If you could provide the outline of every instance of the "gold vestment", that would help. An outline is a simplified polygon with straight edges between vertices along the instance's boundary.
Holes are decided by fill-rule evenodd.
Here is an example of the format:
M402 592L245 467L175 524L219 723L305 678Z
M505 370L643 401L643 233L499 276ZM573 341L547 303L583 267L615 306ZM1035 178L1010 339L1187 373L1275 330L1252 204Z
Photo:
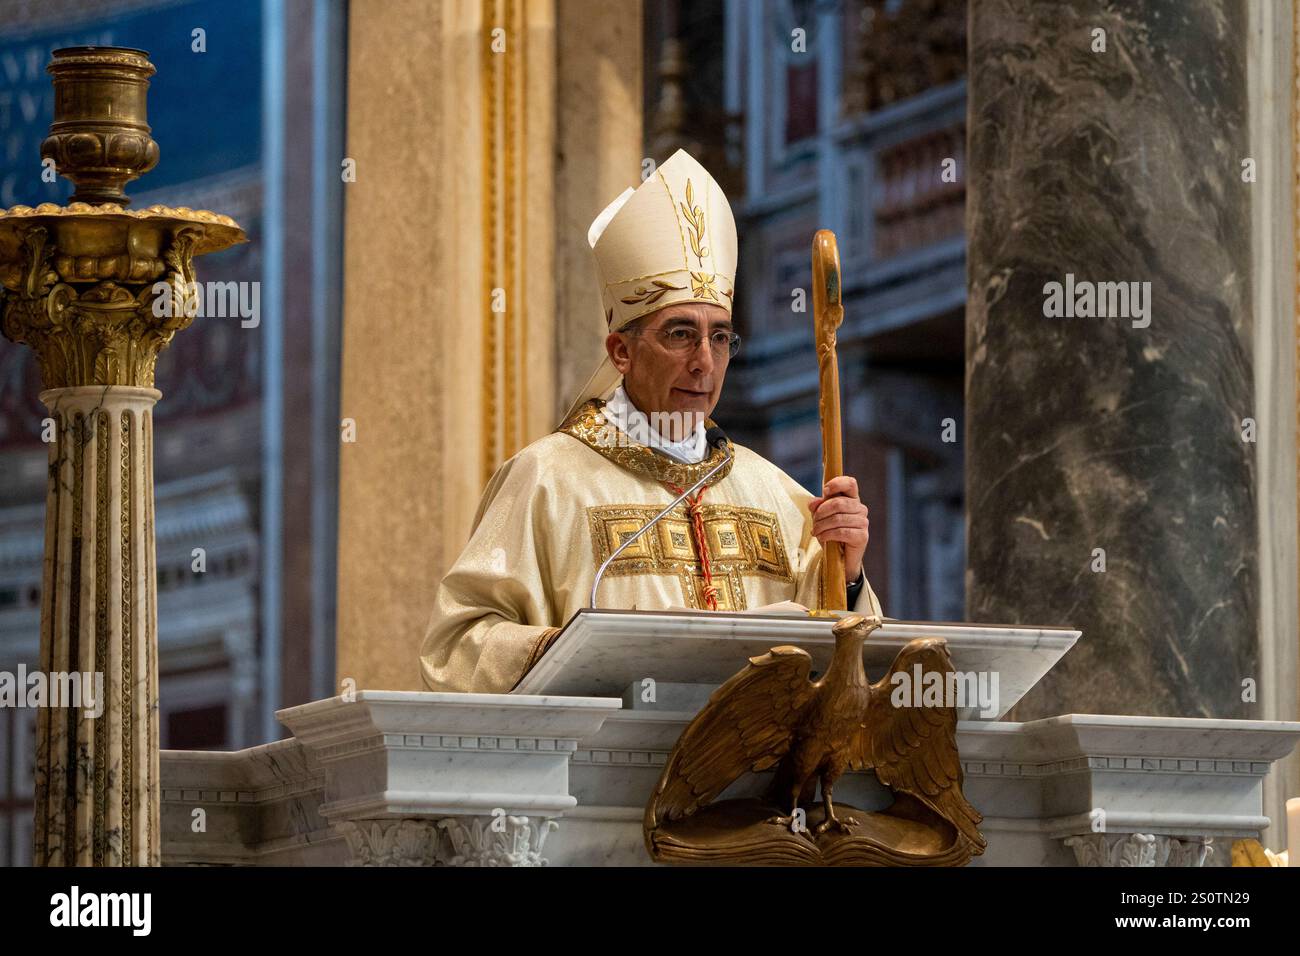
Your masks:
M724 458L718 448L700 464L685 464L629 440L622 432L611 442L611 427L598 416L602 401L587 402L555 432L529 445L500 467L483 492L468 545L442 581L420 655L424 682L438 691L509 692L540 657L553 633L589 602L596 571L613 550L676 497L666 482L686 489ZM714 478L701 499L703 523L718 611L744 610L784 601L819 607L821 547L811 533L810 494L784 472L749 449L733 443L734 461ZM601 580L599 607L648 610L675 607L705 608L704 580L689 516L684 502L613 562ZM882 614L878 600L867 581L851 611Z

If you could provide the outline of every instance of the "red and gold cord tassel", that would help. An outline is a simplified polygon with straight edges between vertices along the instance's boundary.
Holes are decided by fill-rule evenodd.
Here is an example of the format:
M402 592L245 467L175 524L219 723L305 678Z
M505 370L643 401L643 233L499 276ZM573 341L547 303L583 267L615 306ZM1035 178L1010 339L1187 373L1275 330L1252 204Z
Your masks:
M708 549L706 541L701 504L702 497L706 489L702 488L693 498L687 497L686 502L691 520L691 527L699 558L704 585L703 590L704 603L709 610L718 611L717 601L718 587L713 583ZM675 484L665 482L666 486L678 497L683 493L683 489Z

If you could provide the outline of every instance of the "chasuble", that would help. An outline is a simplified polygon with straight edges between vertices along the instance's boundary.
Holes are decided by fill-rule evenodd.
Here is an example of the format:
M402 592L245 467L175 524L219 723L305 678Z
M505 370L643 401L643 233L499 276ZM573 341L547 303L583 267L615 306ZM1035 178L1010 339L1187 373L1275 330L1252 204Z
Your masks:
M603 402L597 398L582 405L552 434L529 445L499 468L483 493L469 542L442 582L420 656L424 681L433 691L509 692L539 659L561 626L588 603L597 569L621 543L725 457L718 448L697 465L680 462L614 431L601 414ZM601 581L597 607L652 610L679 607L736 612L784 601L819 607L821 546L811 534L813 519L807 505L813 496L780 469L745 447L733 444L734 461L715 476L692 507L683 502L611 564ZM858 594L853 612L883 614L868 581Z

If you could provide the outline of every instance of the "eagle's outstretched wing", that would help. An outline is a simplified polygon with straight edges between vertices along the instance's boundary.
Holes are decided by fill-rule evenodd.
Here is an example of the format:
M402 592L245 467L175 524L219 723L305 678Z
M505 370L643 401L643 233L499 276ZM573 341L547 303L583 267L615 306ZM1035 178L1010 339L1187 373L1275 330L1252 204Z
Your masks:
M896 707L891 699L894 673L903 672L913 681L918 663L923 674L935 671L943 675L945 688L953 666L944 639L924 638L911 641L898 653L888 673L874 684L866 717L854 743L852 766L856 769L874 769L881 784L911 794L954 825L970 842L982 850L987 844L977 828L983 816L967 802L962 792L963 776L955 738L955 708L946 706L913 706L911 698Z
M701 806L708 803L745 772L768 770L786 754L804 708L813 698L814 685L808 681L812 662L807 651L791 646L779 646L760 656L750 658L750 663L715 690L709 700L681 735L662 773L646 813L647 830L694 813Z

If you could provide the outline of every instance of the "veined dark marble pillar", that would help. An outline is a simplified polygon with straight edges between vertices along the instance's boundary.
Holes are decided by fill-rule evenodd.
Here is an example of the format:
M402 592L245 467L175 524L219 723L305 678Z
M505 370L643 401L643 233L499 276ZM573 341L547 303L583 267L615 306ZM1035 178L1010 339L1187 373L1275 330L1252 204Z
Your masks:
M1010 715L1015 719L1074 712L1202 716L1259 716L1242 698L1243 679L1258 679L1255 445L1243 440L1243 419L1253 418L1250 199L1241 161L1253 157L1247 134L1246 9L1235 0L1136 0L1120 5L1064 0L983 0L970 6L967 400L968 616L971 621L1072 625L1084 631L1079 644ZM1150 283L1146 317L1111 286L1100 289L1107 315L1084 316L1084 283ZM1045 315L1047 283L1073 289L1075 317Z

